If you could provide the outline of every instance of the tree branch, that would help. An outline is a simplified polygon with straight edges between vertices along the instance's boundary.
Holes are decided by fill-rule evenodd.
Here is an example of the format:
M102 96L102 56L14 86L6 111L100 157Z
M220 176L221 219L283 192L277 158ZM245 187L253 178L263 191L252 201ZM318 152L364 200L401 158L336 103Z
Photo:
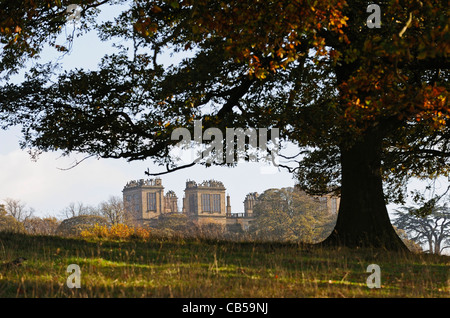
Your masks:
M194 166L197 162L192 162L192 163L181 166L174 168L173 169L169 168L169 164L166 165L167 171L158 173L150 173L150 171L148 168L146 172L144 173L148 176L158 176L168 174L176 171Z

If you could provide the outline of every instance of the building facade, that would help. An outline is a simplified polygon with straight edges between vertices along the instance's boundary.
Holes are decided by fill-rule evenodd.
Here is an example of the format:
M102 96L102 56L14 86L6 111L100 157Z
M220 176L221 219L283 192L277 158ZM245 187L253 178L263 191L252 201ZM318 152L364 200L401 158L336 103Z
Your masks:
M337 214L338 212L340 202L340 198L336 196L330 195L323 195L325 196L321 196L315 197L316 201L317 199L321 205L324 209L328 211L329 214Z
M241 229L246 230L250 228L251 224L254 219L253 210L255 204L256 204L259 194L255 192L246 195L244 202L244 213L227 213L227 225L232 226L239 225Z
M187 181L182 202L182 211L179 210L178 202L178 198L174 191L169 191L165 194L161 179L157 178L155 179L132 181L128 182L123 190L123 199L127 217L134 225L147 225L154 226L158 224L158 220L162 217L170 214L177 213L186 215L188 219L198 225L213 224L219 225L223 227L240 225L243 230L249 229L255 217L254 212L254 208L257 203L259 198L259 194L255 192L247 194L244 201L244 213L232 213L230 201L230 196L226 194L226 188L222 182L214 180L210 180L199 183L189 180ZM339 197L330 195L313 197L325 209L331 214L337 214L340 201Z
M224 226L226 225L227 210L231 212L230 200L228 195L227 206L226 203L226 189L221 181L209 180L198 184L194 181L187 181L185 190L184 191L183 208L182 212L186 214L189 219L200 225L208 224L212 223Z
M164 196L164 189L161 179L157 178L155 179L131 181L123 188L123 199L125 210L127 214L127 219L132 220L135 225L154 225L162 214L173 213L178 212L178 199L173 191L170 191Z

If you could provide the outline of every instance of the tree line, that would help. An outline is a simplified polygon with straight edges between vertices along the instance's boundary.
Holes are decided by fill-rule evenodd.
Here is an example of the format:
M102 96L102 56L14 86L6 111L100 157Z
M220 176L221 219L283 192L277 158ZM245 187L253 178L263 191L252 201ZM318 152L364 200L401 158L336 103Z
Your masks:
M142 226L163 237L177 236L286 242L318 243L326 239L333 229L337 219L337 215L329 212L325 205L317 199L293 188L283 188L279 189L268 189L260 195L253 209L254 219L248 228L244 230L239 224L227 227L211 224L200 226L183 214L177 213L161 215L155 226ZM0 231L8 231L44 235L79 235L84 230L88 230L95 226L104 226L108 227L120 225L136 227L135 220L128 219L121 197L112 196L107 200L96 206L88 205L81 202L68 204L65 208L60 211L58 217L51 216L41 217L35 216L35 210L29 207L22 201L8 198L4 200L5 204L0 205ZM401 207L394 211L393 227L397 234L411 251L441 254L450 247L450 206L448 202L433 206L431 212L424 215L420 215L421 208L410 206Z
M92 225L99 222L114 225L121 224L126 222L126 216L122 199L116 196L111 196L107 199L96 206L85 204L81 202L73 202L69 204L59 212L57 216L37 216L35 210L19 199L8 198L4 199L4 204L0 204L0 231L21 232L31 234L38 234L49 235L60 234L61 225L68 220L81 217L85 222L90 220Z

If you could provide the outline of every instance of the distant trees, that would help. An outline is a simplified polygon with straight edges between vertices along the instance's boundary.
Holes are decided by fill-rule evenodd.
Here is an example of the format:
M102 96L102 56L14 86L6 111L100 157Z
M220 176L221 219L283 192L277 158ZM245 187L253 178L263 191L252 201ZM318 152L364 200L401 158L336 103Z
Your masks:
M124 224L128 223L128 222L125 210L124 203L122 198L117 196L110 196L108 200L101 202L98 208L98 215L105 217L112 225L117 225L122 223Z
M102 202L96 206L89 205L82 202L72 202L62 209L57 217L52 216L42 217L34 216L34 209L27 207L26 203L20 200L10 198L4 199L5 204L0 205L0 231L4 231L25 232L31 234L35 234L50 235L67 233L72 234L77 233L87 226L94 225L98 221L98 225L115 225L129 223L126 219L125 211L122 199L117 196L111 196L110 198Z
M276 240L290 240L308 242L318 242L325 239L329 235L332 230L336 220L336 215L330 215L325 207L317 200L303 192L293 188L283 188L281 189L269 189L259 196L258 200L254 207L253 213L255 217L255 221L251 224L250 230L257 238Z
M79 235L82 231L90 228L97 225L102 226L107 226L110 224L105 217L94 215L81 215L63 220L57 229L56 233L59 235Z
M313 243L323 241L332 231L337 219L337 214L330 214L322 202L297 188L282 188L280 189L268 189L259 196L253 208L254 219L248 231L234 231L226 230L216 225L195 225L185 214L166 214L161 216L158 221L158 225L152 230L163 235L171 235L175 233L186 235L198 235L208 237L241 237L280 241L299 241ZM20 200L8 198L4 200L5 204L0 204L0 231L5 231L44 235L78 235L83 231L96 225L105 226L132 225L126 214L123 200L117 196L111 196L96 206L87 205L81 202L71 203L61 211L62 220L52 216L42 217L33 216L34 210ZM425 208L403 207L395 211L394 229L405 245L412 251L421 252L423 246L428 246L427 253L441 254L446 249L450 248L450 204L437 205L434 201L428 201L434 204L424 204ZM235 236L229 236L232 231Z
M0 205L0 231L17 232L23 232L24 230L23 224L17 220L6 211L5 206L6 205Z
M86 215L92 215L105 217L111 224L115 225L127 222L126 217L124 205L122 198L115 196L110 196L109 199L102 202L96 206L88 205L82 202L78 202L76 203L72 202L60 212L60 216L65 219Z
M427 252L440 255L445 249L450 248L450 207L447 204L432 206L429 215L421 215L421 208L407 207L403 207L395 211L396 218L393 223L397 228L405 231L410 236L411 240L418 244L428 246Z
M66 207L61 210L60 215L63 219L66 219L78 216L85 215L93 215L97 214L97 210L92 206L87 205L81 202L71 202Z
M57 229L61 221L54 217L46 217L42 218L38 217L31 217L26 220L23 224L25 231L30 234L50 235L54 235L57 233Z
M9 198L5 198L5 203L4 208L7 213L18 221L21 222L25 221L33 215L34 211L34 209L26 207L26 203L22 202L21 200Z
M41 218L41 217L34 216L34 209L26 206L27 204L18 199L8 198L4 200L5 204L0 205L0 231L24 232L30 234L35 234L52 235L56 233L56 229L60 222L56 217L52 217L50 216Z

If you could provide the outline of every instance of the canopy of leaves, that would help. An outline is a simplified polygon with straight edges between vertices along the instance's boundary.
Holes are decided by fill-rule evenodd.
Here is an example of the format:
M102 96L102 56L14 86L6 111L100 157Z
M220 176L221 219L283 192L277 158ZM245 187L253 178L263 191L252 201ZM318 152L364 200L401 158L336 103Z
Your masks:
M69 48L63 45L58 45L55 40L65 29L70 13L68 9L70 5L78 5L83 7L83 19L79 29L80 34L90 30L99 11L95 9L101 5L109 2L119 3L124 1L70 0L27 0L21 1L9 0L5 0L0 2L0 73L8 78L20 70L26 63L28 59L38 59L41 52L45 45L49 45L57 50L61 52L67 52ZM67 36L68 44L73 40L75 32Z
M282 140L291 141L304 150L293 168L305 189L314 194L340 189L340 151L351 145L369 131L377 130L383 139L383 171L391 200L404 201L404 186L409 178L449 173L450 143L448 95L449 40L448 7L442 0L380 1L382 28L370 30L366 25L368 1L343 0L245 1L171 0L139 1L74 1L83 7L80 32L95 29L102 40L131 44L117 45L118 51L104 56L97 70L76 69L59 73L54 65L36 65L20 85L6 84L0 90L0 118L5 125L19 123L23 125L23 146L46 151L81 152L105 158L123 158L137 160L149 158L172 169L177 165L168 153L175 142L171 140L171 132L178 127L191 128L194 119L202 119L204 128L249 127L279 127ZM21 7L8 0L0 12L0 39L4 44L0 71L16 70L27 58L36 57L44 43L53 41L65 23L64 5L59 1L28 1ZM96 9L119 2L129 5L115 19L101 23L95 23ZM165 66L159 62L160 55L169 53L188 53L179 65Z

